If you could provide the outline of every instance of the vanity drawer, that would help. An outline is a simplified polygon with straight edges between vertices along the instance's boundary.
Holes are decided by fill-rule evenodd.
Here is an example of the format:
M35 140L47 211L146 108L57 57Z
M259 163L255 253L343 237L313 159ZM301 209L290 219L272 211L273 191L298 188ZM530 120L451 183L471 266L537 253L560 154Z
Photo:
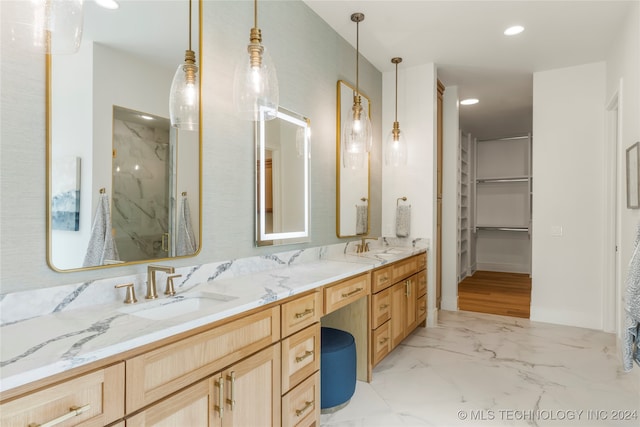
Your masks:
M375 329L390 319L391 305L391 294L390 289L386 289L378 293L372 295L371 312L372 325L371 328Z
M417 268L418 270L422 270L427 268L427 260L426 253L421 253L423 254L416 255L415 257L417 261Z
M372 365L375 366L391 351L391 344L392 342L391 337L390 320L371 332L372 342L371 348L372 350Z
M320 368L320 323L316 323L282 341L282 392L285 393Z
M372 274L372 293L375 293L387 288L393 283L393 264L388 266L376 269Z
M414 256L403 260L398 261L393 264L393 284L417 272L418 268L418 262L417 257Z
M326 287L324 290L324 296L325 308L324 313L327 314L332 312L355 301L360 298L369 294L370 282L370 273L365 273L353 278L343 281L331 286Z
M419 297L416 304L417 322L419 323L425 320L426 320L427 314L427 297L428 296L424 295L420 297Z
M320 419L320 373L316 372L284 396L282 398L282 427L301 427L318 426Z
M56 420L61 425L104 426L124 416L124 385L125 377L124 362L74 378L0 405L0 426L18 426L39 425ZM80 413L72 412L72 408L79 408ZM70 418L66 423L61 419L65 416Z
M278 341L280 337L280 316L279 305L238 319L212 329L133 358L126 361L126 412L130 413L189 385L233 363Z
M427 274L426 270L422 270L416 275L417 283L417 293L418 297L419 297L426 294L427 292Z
M281 317L282 337L286 337L314 323L319 321L322 314L322 292L313 292L311 294L297 298L294 300L281 305Z

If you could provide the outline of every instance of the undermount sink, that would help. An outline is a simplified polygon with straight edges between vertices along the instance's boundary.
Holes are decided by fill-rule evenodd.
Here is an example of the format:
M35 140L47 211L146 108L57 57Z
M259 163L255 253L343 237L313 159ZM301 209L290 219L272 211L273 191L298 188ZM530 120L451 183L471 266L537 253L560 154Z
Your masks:
M118 310L119 312L152 320L164 320L185 315L202 310L213 309L221 304L237 299L237 297L233 296L209 292L195 292L168 298L164 298L145 303L124 307Z

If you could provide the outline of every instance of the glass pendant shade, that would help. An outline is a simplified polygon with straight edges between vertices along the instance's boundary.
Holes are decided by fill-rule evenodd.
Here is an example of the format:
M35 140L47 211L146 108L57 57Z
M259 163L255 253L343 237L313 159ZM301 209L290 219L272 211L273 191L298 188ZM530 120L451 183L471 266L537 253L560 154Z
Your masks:
M34 46L44 48L46 53L55 54L72 54L77 52L81 45L83 29L83 0L40 0L35 3L34 16Z
M233 89L234 104L238 114L242 119L254 121L274 119L277 114L279 102L279 90L276 70L266 48L258 43L250 43L236 64Z
M171 125L181 130L196 131L199 127L199 89L198 68L195 64L195 53L187 49L185 57L185 63L179 65L173 79L170 92L170 117Z
M385 145L385 165L395 167L406 166L408 154L407 151L407 143L403 133L399 128L398 122L394 122L394 127L388 136Z
M348 115L342 129L343 165L346 168L356 168L360 165L364 166L365 160L372 147L373 135L371 122L367 114L363 112L360 100L360 96L354 96L354 104L352 108L352 114Z

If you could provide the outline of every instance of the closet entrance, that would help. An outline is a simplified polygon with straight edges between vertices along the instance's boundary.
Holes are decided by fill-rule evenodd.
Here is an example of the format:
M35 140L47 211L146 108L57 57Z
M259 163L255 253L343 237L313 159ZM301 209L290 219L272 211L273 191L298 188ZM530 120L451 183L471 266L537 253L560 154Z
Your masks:
M531 135L485 140L481 140L461 133L459 138L458 213L458 309L463 310L529 318L531 287L531 220L532 214Z

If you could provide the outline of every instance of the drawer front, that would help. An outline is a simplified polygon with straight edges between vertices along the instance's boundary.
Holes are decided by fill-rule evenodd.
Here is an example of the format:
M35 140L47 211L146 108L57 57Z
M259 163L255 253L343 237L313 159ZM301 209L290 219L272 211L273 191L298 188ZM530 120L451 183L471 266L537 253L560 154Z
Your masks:
M372 332L372 360L373 366L377 365L391 350L391 345L392 343L390 326L391 322L387 322L382 325Z
M390 319L391 307L391 298L390 289L386 289L378 293L372 295L371 312L372 324L371 328L375 329Z
M426 320L427 314L427 297L428 296L424 295L420 297L419 297L417 301L416 314L417 312L417 322L419 323L425 320Z
M61 425L104 426L124 416L124 387L125 375L124 362L75 378L3 404L0 408L0 426L27 426L31 424L39 425L58 420ZM63 416L69 419L65 424ZM79 408L74 411L70 408Z
M427 274L426 270L422 270L416 275L417 285L417 293L418 297L419 297L426 294L427 290Z
M282 337L286 337L298 331L303 329L312 324L319 321L322 314L322 292L313 292L313 293L296 299L281 305L281 317Z
M279 307L274 307L256 313L133 358L126 361L126 412L130 413L191 384L225 367L234 362L278 341L280 332L280 316Z
M325 314L332 312L360 298L369 294L370 284L370 273L366 273L361 275L344 281L332 286L326 287L324 290Z
M395 262L393 265L393 283L397 282L417 272L418 260L414 255L413 257L399 261Z
M284 396L282 398L282 427L298 427L319 426L320 418L320 373L316 372Z
M393 267L394 266L390 265L373 271L372 276L372 293L376 293L389 287L393 282Z
M320 323L317 323L287 338L282 341L282 392L285 393L320 368L320 338L321 334Z

